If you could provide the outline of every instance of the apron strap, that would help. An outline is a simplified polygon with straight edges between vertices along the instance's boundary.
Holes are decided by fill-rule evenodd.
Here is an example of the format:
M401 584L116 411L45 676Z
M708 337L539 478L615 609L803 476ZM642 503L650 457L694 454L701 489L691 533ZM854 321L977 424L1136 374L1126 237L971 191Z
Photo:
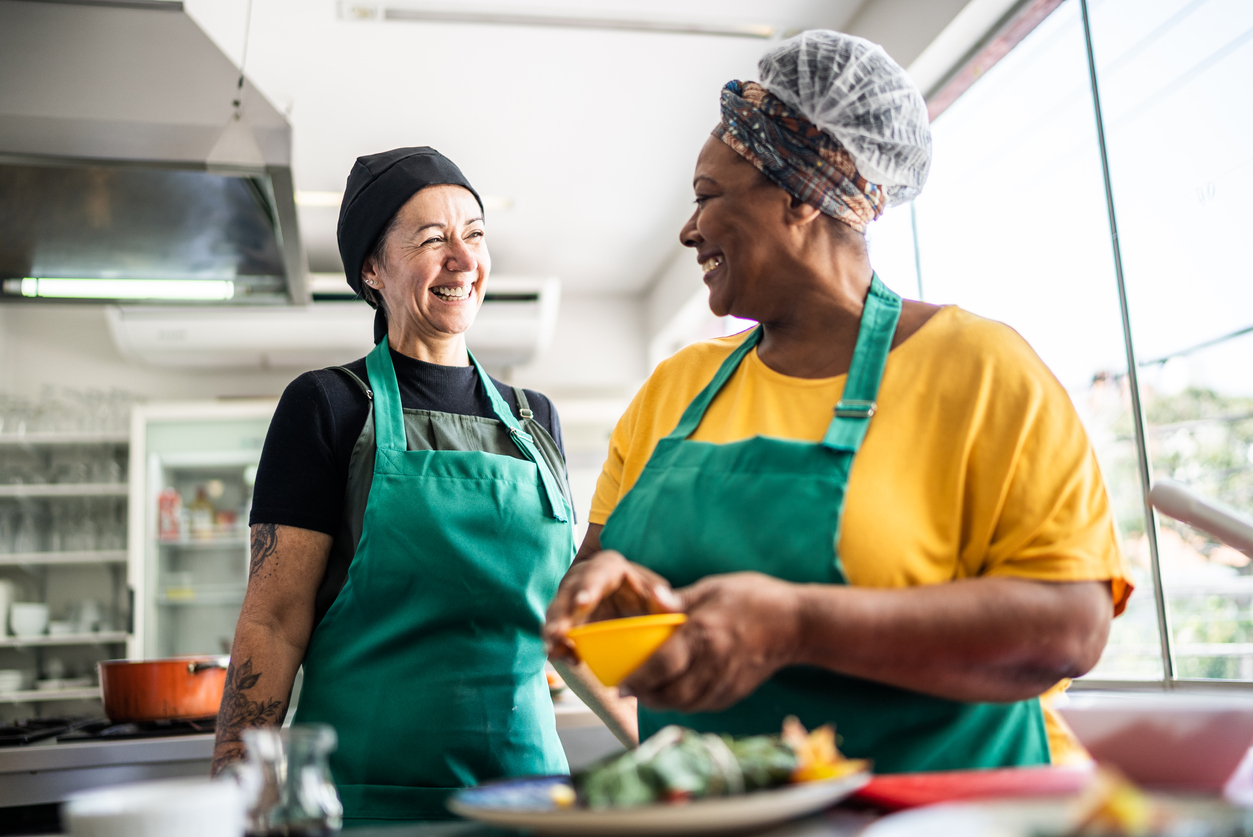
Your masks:
M396 376L390 354L388 340L386 335L366 357L367 371L373 393L376 446L381 449L405 451L407 447L402 405Z
M524 420L533 419L533 412L530 408L529 402L525 394L525 390L516 386L512 387L519 409L519 415Z
M367 383L361 380L357 375L347 368L343 366L329 367L331 369L345 373L350 379L356 383L368 400L373 400L373 394Z
M547 499L551 516L561 522L570 521L571 511L554 475L536 446L532 436L524 430L481 365L467 348L468 357L478 372L481 384L486 392L494 412L499 420L509 429L511 438L526 458L536 464ZM529 407L522 396L519 402L519 407L529 413Z
M838 451L857 452L868 429L870 418L875 414L877 407L876 401L883 373L901 312L902 299L885 286L874 274L859 326L858 336L843 395L834 409L834 416L821 443L827 448Z
M881 379L901 311L901 298L888 289L874 273L859 327L858 336L843 395L835 408L835 415L821 444L831 449L854 452L858 450L877 407L876 400ZM671 439L686 439L698 427L712 401L746 356L760 341L763 328L759 325L724 361L713 378L685 410L677 426L666 438Z
M743 359L761 339L762 328L759 324L724 361L711 381L686 408L677 426L666 438L673 439L685 439L698 427L706 411L719 391L735 371Z

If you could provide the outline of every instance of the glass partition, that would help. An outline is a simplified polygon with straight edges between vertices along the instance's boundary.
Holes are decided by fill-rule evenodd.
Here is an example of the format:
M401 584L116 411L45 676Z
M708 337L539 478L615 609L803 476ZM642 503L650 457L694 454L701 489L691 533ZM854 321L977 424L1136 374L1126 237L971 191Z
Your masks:
M1092 34L1129 307L1154 478L1171 478L1248 515L1253 509L1253 275L1249 260L1253 210L1253 99L1248 92L1253 73L1253 5L1244 0L1105 0L1090 4ZM1177 678L1253 679L1253 567L1248 556L1163 516L1158 531L1158 548L1169 611Z
M933 123L934 163L927 187L915 203L922 285L927 302L955 304L1013 327L1031 344L1069 392L1095 446L1109 490L1125 552L1131 560L1137 588L1126 613L1115 622L1106 652L1093 677L1161 680L1164 672L1146 535L1147 527L1134 439L1125 347L1112 256L1079 3L1067 1Z
M1169 518L1150 519L1143 494L1152 479L1169 478L1253 518L1253 273L1247 260L1253 212L1253 99L1253 5L1241 0L1091 0L1091 40L1122 263L1131 350L1137 366L1142 417L1133 412L1124 332L1080 0L1067 0L934 122L935 161L927 189L911 208L917 245L902 243L900 215L889 235L898 271L907 254L918 259L914 278L928 302L954 303L1012 326L1027 339L1068 390L1097 451L1138 588L1125 615L1116 621L1104 657L1089 677L1104 681L1174 679L1253 680L1253 559ZM1135 429L1142 420L1150 474L1141 473ZM1161 584L1169 629L1160 627L1155 597ZM1149 555L1156 549L1161 578L1157 578Z

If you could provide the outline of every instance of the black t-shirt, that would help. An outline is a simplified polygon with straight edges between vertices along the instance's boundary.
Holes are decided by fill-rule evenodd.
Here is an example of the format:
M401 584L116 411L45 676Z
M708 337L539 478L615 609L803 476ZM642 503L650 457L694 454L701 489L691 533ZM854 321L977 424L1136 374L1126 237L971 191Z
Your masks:
M249 524L281 524L322 532L335 538L340 528L351 454L369 411L369 400L359 385L341 370L325 369L302 374L285 389L269 426L256 477ZM492 418L495 414L473 366L454 367L431 364L392 351L391 355L403 407ZM549 398L530 390L524 390L535 419L548 431L564 454L559 419ZM493 383L516 417L520 417L514 389L492 378ZM365 358L344 365L363 381L368 381Z

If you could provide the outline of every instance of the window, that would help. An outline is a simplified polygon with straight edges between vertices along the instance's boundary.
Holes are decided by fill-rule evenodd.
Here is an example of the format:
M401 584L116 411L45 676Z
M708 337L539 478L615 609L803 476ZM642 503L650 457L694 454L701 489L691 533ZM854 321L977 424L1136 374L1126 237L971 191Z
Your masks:
M1153 475L1177 479L1205 495L1247 512L1253 505L1253 271L1249 243L1253 236L1253 101L1247 86L1253 75L1253 4L1237 0L1108 0L1092 6L1092 32L1129 307ZM1163 516L1156 539L1177 678L1253 679L1253 571L1249 557Z
M880 237L899 247L905 227L917 228L917 283L926 301L951 302L1013 326L1029 341L1070 393L1097 451L1138 589L1091 678L1104 680L1253 679L1253 570L1248 557L1166 517L1156 527L1146 511L1135 424L1143 419L1152 475L1176 478L1204 494L1248 513L1253 506L1253 280L1248 241L1253 240L1253 103L1246 80L1253 77L1253 5L1241 0L1096 0L1090 3L1092 44L1100 90L1142 416L1136 415L1113 251L1080 1L1066 0L1008 55L982 77L933 123L935 158L929 184L912 207L897 207L884 219L893 231ZM1161 583L1168 629L1159 620L1155 586ZM1150 554L1156 548L1162 579L1156 579Z

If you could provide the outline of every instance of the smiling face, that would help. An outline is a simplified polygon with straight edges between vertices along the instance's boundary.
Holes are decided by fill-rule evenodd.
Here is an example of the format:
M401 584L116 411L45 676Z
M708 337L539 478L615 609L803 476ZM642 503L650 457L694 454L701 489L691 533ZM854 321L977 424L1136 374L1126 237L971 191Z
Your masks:
M471 192L457 185L431 185L419 191L403 205L385 236L382 260L366 259L361 278L382 296L389 320L389 342L399 351L414 338L424 345L442 345L459 337L472 325L483 299L483 290L491 267L486 244L482 210Z
M710 291L710 308L719 316L730 314L758 320L769 319L782 288L772 286L773 278L787 261L792 237L787 222L790 197L749 162L717 138L709 137L698 157L693 184L697 208L680 233L681 243L695 250Z

